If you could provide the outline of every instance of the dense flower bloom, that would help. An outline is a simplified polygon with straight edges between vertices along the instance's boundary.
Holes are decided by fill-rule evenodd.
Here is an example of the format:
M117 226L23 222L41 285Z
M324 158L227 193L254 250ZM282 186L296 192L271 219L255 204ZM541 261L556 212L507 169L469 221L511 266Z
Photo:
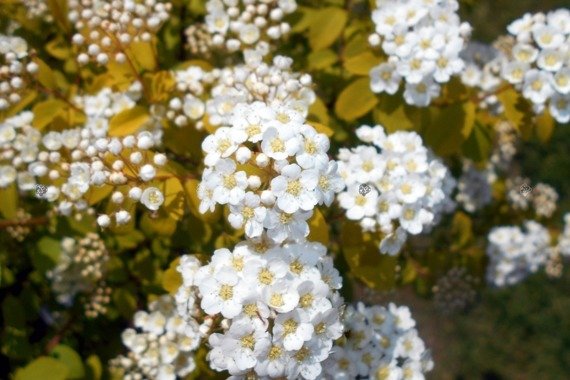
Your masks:
M375 33L370 36L369 40L373 46L381 46L383 52L388 56L388 60L373 68L370 72L372 91L394 94L398 91L402 78L405 82L404 99L409 104L424 107L429 105L432 99L440 95L440 85L445 83L464 69L465 64L460 54L470 33L470 26L466 23L461 23L457 14L458 2L454 0L446 1L425 1L419 0L389 1L377 0L377 7L372 13L372 19L375 25Z
M527 221L524 225L524 230L515 226L510 226L496 227L492 229L488 236L487 254L490 261L487 271L487 281L492 285L499 287L513 285L523 280L530 274L535 272L546 263L549 253L550 236L547 229L538 223L533 221Z
M570 67L568 63L570 28L570 10L562 8L545 14L537 13L533 15L527 14L511 23L507 28L509 33L515 38L516 42L512 49L512 54L506 59L502 69L502 74L504 78L522 92L523 96L532 103L535 111L540 114L547 106L551 114L559 123L568 123L570 119Z
M196 367L194 352L200 345L200 336L198 331L184 321L182 317L177 314L174 300L170 295L165 295L149 304L149 311L137 311L134 316L134 328L127 328L121 335L123 343L129 350L127 356L120 356L111 360L110 365L112 370L120 375L125 379L157 379L161 380L183 378L192 372Z
M270 238L279 243L288 240L302 239L308 235L307 219L312 215L313 208L321 204L331 205L334 195L343 187L335 163L328 158L329 141L326 135L317 133L311 125L305 123L304 115L294 110L283 106L270 106L262 102L255 102L251 104L238 104L229 118L228 125L220 127L203 141L202 147L206 154L205 160L206 166L197 194L201 200L200 211L214 210L216 204L229 205L230 209L229 222L236 228L244 227L247 238L259 237L266 229Z
M414 132L396 132L387 136L381 126L361 126L356 132L359 139L374 146L361 145L352 149L342 148L339 153L339 170L347 189L338 196L340 206L346 210L348 219L360 221L363 228L367 230L381 230L386 236L380 245L380 252L393 255L397 254L405 242L407 234L415 235L424 231L430 226L436 223L440 214L453 208L454 204L449 197L456 183L447 169L423 144L419 135Z
M38 69L38 65L34 62L30 60L30 53L27 42L22 38L14 36L8 36L0 34L0 112L21 101L24 92L28 89L33 74L37 73Z
M321 362L329 356L334 340L341 336L340 307L342 300L337 291L341 287L340 276L332 265L332 259L326 255L326 248L319 243L304 242L276 245L263 237L239 243L233 250L219 249L215 251L208 265L201 266L197 260L185 257L181 261L179 270L182 274L184 283L176 296L179 311L186 320L194 321L195 312L189 312L198 302L203 311L211 317L223 316L223 331L209 335L208 340L211 347L208 357L211 368L220 371L227 370L231 375L240 376L254 373L260 376L315 379L322 373ZM196 290L187 291L188 287Z
M405 306L398 306L390 302L388 308L378 305L367 307L359 302L356 307L348 306L343 317L345 328L345 336L337 341L333 349L333 354L324 363L325 379L355 379L359 378L382 379L424 379L424 374L433 368L433 362L430 354L415 328L416 322L412 317L409 308Z

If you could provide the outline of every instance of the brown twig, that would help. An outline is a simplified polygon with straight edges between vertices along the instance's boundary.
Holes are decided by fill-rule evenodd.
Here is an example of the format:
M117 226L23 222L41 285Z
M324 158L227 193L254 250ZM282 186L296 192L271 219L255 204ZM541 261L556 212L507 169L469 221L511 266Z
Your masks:
M0 220L0 230L8 227L17 226L23 226L42 225L46 224L49 222L49 218L44 216L42 217L38 217L29 219L9 220Z

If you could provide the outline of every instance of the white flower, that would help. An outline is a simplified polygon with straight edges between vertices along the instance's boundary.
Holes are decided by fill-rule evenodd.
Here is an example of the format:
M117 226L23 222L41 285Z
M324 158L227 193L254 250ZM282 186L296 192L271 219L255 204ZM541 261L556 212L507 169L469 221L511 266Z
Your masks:
M385 92L391 95L395 94L398 91L401 79L401 77L396 70L396 66L392 63L386 62L372 68L369 74L371 78L371 87L372 91L376 93L380 93Z
M281 210L290 214L295 212L300 209L307 211L312 210L314 206L319 202L314 191L318 183L319 179L316 170L303 170L296 164L284 166L281 171L281 175L275 178L271 182L271 188L277 199L277 204Z
M400 251L407 238L407 235L404 229L399 226L394 232L390 234L383 238L380 244L380 252L384 254L389 254L387 255L393 256L397 255Z
M528 99L537 104L541 104L545 103L548 98L552 95L552 89L551 84L552 79L551 75L541 71L535 70L531 70L526 73L524 78L523 89L523 95Z
M424 225L430 223L433 219L433 214L427 211L416 204L412 204L408 205L404 205L399 220L400 223L403 228L410 233L415 235L421 233Z
M247 192L242 202L237 205L231 205L230 208L231 213L228 217L230 224L237 229L244 227L246 235L251 238L261 236L266 215L266 208L260 205L260 197L252 192Z
M550 112L553 117L560 123L564 124L570 122L570 94L565 95L561 95L555 94L550 101Z
M141 203L146 206L149 210L156 211L162 205L164 201L164 197L161 191L155 187L147 187L142 193L140 200Z
M373 216L376 212L376 207L378 196L378 192L374 189L371 188L369 192L365 195L360 194L360 185L354 184L349 187L347 192L341 193L338 197L340 205L347 210L347 217L352 220L358 220L366 216Z
M287 157L295 155L298 151L300 147L300 143L298 138L293 130L286 128L277 129L275 128L269 128L264 132L261 146L262 150L267 156L276 160L282 160L287 159Z
M431 101L431 99L438 96L440 91L440 87L430 79L425 79L415 84L413 83L407 83L405 88L404 95L405 102L411 105L423 106L427 106Z
M246 173L243 171L236 172L236 163L230 159L223 159L218 161L212 174L213 198L217 203L224 204L230 203L232 205L236 205L240 203L245 196L245 190L248 186Z
M206 279L200 283L199 288L202 295L201 307L207 313L211 315L220 313L226 318L232 318L238 315L242 309L242 305L241 301L245 293L244 287L240 282L239 278L233 270L226 269L222 269L211 277Z
M302 347L304 342L310 340L313 334L314 328L310 322L308 314L302 310L297 309L287 313L278 315L275 320L274 335L277 340L283 342L283 345L286 350L298 350Z
M214 166L222 158L226 158L236 151L238 147L234 139L234 133L230 128L222 127L217 129L213 135L210 135L205 138L202 144L202 149L206 152L205 163L209 166Z

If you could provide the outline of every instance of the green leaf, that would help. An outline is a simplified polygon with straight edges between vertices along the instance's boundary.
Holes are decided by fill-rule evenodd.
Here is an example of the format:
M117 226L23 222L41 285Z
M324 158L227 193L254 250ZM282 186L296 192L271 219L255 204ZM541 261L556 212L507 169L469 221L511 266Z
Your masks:
M61 245L60 240L49 236L44 236L38 241L37 246L38 249L37 252L32 254L32 262L35 268L42 273L44 273L53 268L54 268L58 261L61 254Z
M19 198L15 182L9 186L5 188L0 188L0 213L4 218L9 219L13 219L17 216L18 202Z
M332 45L342 32L347 20L347 12L341 8L335 7L326 7L328 8L319 9L314 16L311 17L311 24L309 32L309 43L313 50L319 50L324 49Z
M177 267L180 261L180 256L172 262L167 270L163 273L162 282L163 288L167 291L172 295L176 293L182 284L182 278L181 273L177 271Z
M360 75L368 75L371 69L376 66L380 63L380 59L373 54L373 53L369 51L365 51L365 52L349 58L344 61L344 68L349 72L353 74Z
M58 99L51 98L34 105L32 110L34 114L34 118L32 122L33 126L40 131L44 129L48 124L52 123L57 116L62 114L62 111L68 107L66 103Z
M69 373L68 367L61 362L53 358L47 357L40 357L29 364L24 368L17 371L15 376L15 380L67 380Z
M424 130L424 139L427 145L431 147L437 155L443 156L457 153L463 143L471 133L475 122L475 104L469 101L464 103L456 103L451 106L431 109L431 118L429 123Z
M345 88L343 90L340 94L335 105L335 113L342 119L348 121L354 120L364 115L372 109L373 109L378 102L378 100L374 93L370 90L368 77L355 80Z
M455 245L459 248L463 247L473 239L472 223L471 218L463 212L459 211L454 216L452 222L451 232L454 237Z
M125 288L120 288L113 291L113 302L116 308L119 312L125 319L129 320L137 309L137 302L135 297L132 292Z
M311 52L308 57L308 66L309 70L319 70L324 69L333 65L338 61L338 57L336 53L330 49L326 49L324 50L319 50Z
M319 242L326 247L329 243L329 229L325 219L321 212L317 209L314 209L313 216L309 219L308 223L310 228L310 232L307 238L308 240L313 241Z
M87 368L86 366L87 377L86 375L87 380L100 380L102 376L103 370L101 362L98 356L94 355L90 355L87 359L86 362Z
M535 134L541 143L545 144L551 139L555 126L555 122L547 107L540 115L535 117Z
M528 101L519 93L515 89L510 89L500 93L497 95L504 107L504 114L507 119L512 122L522 135L523 139L528 140L532 134L532 119L533 111Z
M423 120L429 117L427 109L409 106L402 102L400 97L396 96L392 96L385 94L380 95L378 104L373 113L374 119L376 122L384 127L389 134L399 130L412 131L420 131L422 124L424 124Z
M81 359L78 353L70 347L65 345L61 345L56 346L50 354L59 361L66 365L68 371L68 379L83 379L85 376L85 368Z
M149 119L149 115L147 109L142 106L135 106L135 107L125 110L112 117L109 123L109 130L108 132L109 136L118 137L129 135L134 133L146 123Z
M462 146L462 151L465 156L475 162L483 162L487 160L493 148L493 143L492 132L490 128L478 122L476 122L472 132Z

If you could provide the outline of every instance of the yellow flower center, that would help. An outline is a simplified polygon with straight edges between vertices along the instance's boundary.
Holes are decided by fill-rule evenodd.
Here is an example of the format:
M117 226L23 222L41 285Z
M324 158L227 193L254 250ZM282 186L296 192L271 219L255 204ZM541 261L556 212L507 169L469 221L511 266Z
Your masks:
M229 300L233 298L233 287L225 284L220 287L219 294L220 298L225 301Z
M299 179L298 179L288 182L286 191L294 196L299 196L302 190L302 187Z
M266 268L264 268L259 272L258 277L258 281L263 284L265 285L269 285L273 283L274 277L273 273Z
M285 149L285 145L283 141L282 140L278 138L274 138L271 142L270 144L271 148L274 152L282 153Z
M281 294L276 293L272 295L270 301L270 305L274 307L280 307L284 305L284 303L283 298Z
M364 206L366 203L366 197L360 194L356 196L355 200L355 204L359 206Z
M273 361L279 359L282 355L282 351L283 351L280 347L276 346L272 346L269 352L268 356L269 360Z
M249 335L248 335L241 338L241 346L248 349L253 350L255 346L255 339L253 336L253 334Z
M302 263L297 259L296 259L290 263L290 271L298 275L303 271L304 267Z
M230 139L221 139L220 141L219 139L217 151L220 153L222 153L224 152L232 146Z
M283 324L284 333L285 335L289 335L297 331L298 323L293 319L287 319Z
M300 304L302 308L307 308L311 306L314 300L314 298L312 294L310 293L308 293L300 297L299 304Z
M234 175L225 175L223 179L223 185L228 189L232 189L237 186L237 182Z

